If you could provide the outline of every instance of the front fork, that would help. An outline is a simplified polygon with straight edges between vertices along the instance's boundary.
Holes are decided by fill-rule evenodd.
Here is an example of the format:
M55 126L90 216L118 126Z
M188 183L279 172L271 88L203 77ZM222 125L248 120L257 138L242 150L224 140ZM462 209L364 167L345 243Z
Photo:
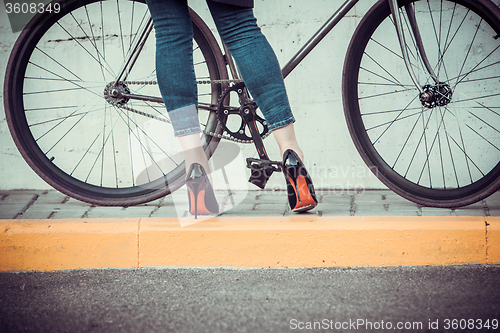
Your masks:
M424 92L422 86L418 81L410 61L401 18L397 0L388 0L394 22L404 61L409 74L414 84L419 91L421 97ZM422 61L425 67L435 84L439 84L439 81L427 57L422 41L421 36L416 19L414 9L412 4L405 5L405 9L412 31L416 45Z

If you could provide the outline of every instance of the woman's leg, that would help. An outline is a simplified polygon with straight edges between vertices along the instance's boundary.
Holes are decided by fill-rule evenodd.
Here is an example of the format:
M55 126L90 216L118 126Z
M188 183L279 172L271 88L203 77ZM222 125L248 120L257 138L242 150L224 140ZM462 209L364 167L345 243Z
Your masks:
M193 63L193 34L191 21L186 0L146 0L152 16L156 35L156 71L159 88L173 126L175 135L178 137L184 152L187 169L194 162L201 163L205 170L209 171L207 158L204 152L200 138L200 128L197 105L198 101L196 80Z
M302 159L303 156L297 142L293 126L294 119L291 110L278 60L272 48L258 26L251 8L246 8L207 1L220 35L222 39L230 51L236 62L247 87L264 115L269 128L273 133L280 147L281 157L287 148L297 152Z
M278 143L284 166L283 172L287 183L288 200L292 211L297 212L307 211L315 207L318 202L315 195L312 181L302 162L303 154L298 144L293 126L294 120L290 107L279 63L273 50L257 25L252 9L238 7L207 1L221 37L233 56L241 73L247 87L264 115L269 128L273 133Z

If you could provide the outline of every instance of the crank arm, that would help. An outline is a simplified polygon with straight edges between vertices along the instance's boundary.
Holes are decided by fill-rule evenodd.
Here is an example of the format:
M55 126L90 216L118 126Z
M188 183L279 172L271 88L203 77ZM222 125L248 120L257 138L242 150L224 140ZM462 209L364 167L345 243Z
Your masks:
M274 171L281 171L281 167L280 162L276 162L270 161L264 146L262 138L256 124L256 118L255 107L251 105L247 105L240 110L241 116L246 125L249 129L260 159L253 159L251 158L247 159L247 167L251 169L251 175L249 182L263 189Z

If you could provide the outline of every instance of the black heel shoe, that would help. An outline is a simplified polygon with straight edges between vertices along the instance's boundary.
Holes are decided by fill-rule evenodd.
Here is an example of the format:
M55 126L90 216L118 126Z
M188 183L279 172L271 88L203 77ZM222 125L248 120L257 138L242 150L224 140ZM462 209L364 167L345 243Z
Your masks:
M219 211L219 207L214 192L204 168L199 163L192 163L187 174L186 183L188 189L189 209L190 214L195 216L195 220L198 215L206 215L217 214Z
M283 154L283 171L287 185L288 198L290 206L293 212L304 212L314 208L318 203L316 198L313 183L303 163L294 151L289 149Z

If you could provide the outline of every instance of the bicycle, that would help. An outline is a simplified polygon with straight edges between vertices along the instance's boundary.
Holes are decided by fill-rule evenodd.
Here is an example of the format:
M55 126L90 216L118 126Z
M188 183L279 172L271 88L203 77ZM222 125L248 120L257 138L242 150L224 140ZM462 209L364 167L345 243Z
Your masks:
M366 13L352 36L345 59L342 82L344 111L352 139L366 164L386 186L398 194L421 205L441 207L458 207L481 200L500 188L500 94L494 89L500 78L500 9L489 0L420 1L416 0L378 0ZM99 205L129 206L154 200L172 192L184 184L185 167L175 148L171 128L155 81L153 28L145 1L55 0L61 9L59 13L41 13L36 15L19 37L10 56L4 86L4 100L9 128L20 152L36 173L54 188L74 198ZM264 119L257 114L257 107L248 94L229 53L219 45L208 27L197 14L191 11L194 30L195 67L199 85L200 113L205 149L210 157L221 139L256 144L260 159L248 159L248 165L252 170L252 182L262 188L271 174L280 168L279 163L269 161L262 142L269 133ZM283 68L285 78L349 11L360 0L347 0ZM164 139L152 137L160 131Z

